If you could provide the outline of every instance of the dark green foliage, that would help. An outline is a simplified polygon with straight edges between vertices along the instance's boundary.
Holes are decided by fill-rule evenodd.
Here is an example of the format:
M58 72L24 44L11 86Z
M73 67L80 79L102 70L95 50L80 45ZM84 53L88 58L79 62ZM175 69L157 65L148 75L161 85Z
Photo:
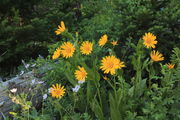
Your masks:
M78 11L79 3L81 1L65 1L67 0L59 1L45 0L37 2L33 0L25 2L21 0L17 1L3 0L0 5L2 10L0 13L0 73L2 72L6 75L13 72L13 68L20 64L22 59L27 60L31 58L36 58L40 54L43 56L47 56L48 54L47 48L51 43L56 42L56 39L58 40L61 38L57 37L55 40L55 36L54 31L61 20L65 20L69 28L76 29L75 25L78 23L74 22L79 19L81 13Z
M126 43L129 37L133 37L133 41L130 41L135 43L143 36L145 32L150 32L154 33L157 37L158 43L158 48L168 57L169 52L172 48L180 45L178 41L179 37L179 28L180 24L178 20L180 17L180 10L178 9L180 6L180 2L176 0L163 0L159 1L141 0L114 0L112 1L104 2L90 2L89 4L85 4L82 10L84 17L85 17L90 15L94 17L82 20L82 27L80 28L82 31L86 31L86 33L81 33L86 37L91 38L89 39L96 38L97 40L97 33L101 34L106 33L113 39L118 40L123 45ZM89 9L95 4L97 4L89 14ZM101 5L102 6L98 6L98 3ZM93 11L95 13L92 15ZM96 13L94 11L98 11Z
M46 47L47 49L47 47L48 32L46 28L46 22L38 19L39 18L31 19L31 24L26 24L23 20L19 15L19 11L14 9L12 9L14 14L12 18L9 19L9 18L2 20L0 24L0 36L1 42L0 40L1 53L0 62L4 72L9 69L17 65L21 62L21 59L36 58L36 57L38 54L42 54L46 55L47 53ZM47 33L46 35L45 37L44 33Z

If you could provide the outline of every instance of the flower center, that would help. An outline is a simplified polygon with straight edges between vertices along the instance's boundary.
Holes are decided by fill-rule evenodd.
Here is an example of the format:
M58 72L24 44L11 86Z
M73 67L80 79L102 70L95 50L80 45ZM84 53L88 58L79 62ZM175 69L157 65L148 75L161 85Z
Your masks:
M86 51L90 51L90 50L89 46L86 46Z
M147 39L146 42L147 44L151 44L151 39Z
M72 49L71 51L71 48L67 48L66 51L67 53L71 53Z
M56 95L60 95L61 93L61 91L60 90L56 90L55 93Z
M110 62L109 64L108 62L108 68L112 69L114 67L114 63Z

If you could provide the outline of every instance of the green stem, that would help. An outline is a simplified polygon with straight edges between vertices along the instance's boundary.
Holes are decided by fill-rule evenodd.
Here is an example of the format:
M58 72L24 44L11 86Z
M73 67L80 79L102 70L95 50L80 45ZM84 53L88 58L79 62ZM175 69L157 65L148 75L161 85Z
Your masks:
M29 120L29 108L28 110L28 120Z
M114 89L115 97L117 100L117 96L116 85L116 80L114 75L113 77L114 85L115 86Z
M113 85L111 84L109 80L107 80L108 83L113 89L115 92L115 89Z
M74 107L75 109L76 103L76 96L75 94L75 99L73 107L74 112L75 112Z
M172 73L171 69L168 76L168 81L171 81Z
M96 89L97 87L97 92L100 103L101 109L102 107L102 102L99 89L98 85L95 83Z
M150 77L148 82L149 84L149 88L151 88L151 83L152 85L151 80L151 79Z
M149 88L151 88L152 80L151 82L152 78L154 69L153 67L153 63L151 61L150 65L149 74L149 78L148 85L149 83Z

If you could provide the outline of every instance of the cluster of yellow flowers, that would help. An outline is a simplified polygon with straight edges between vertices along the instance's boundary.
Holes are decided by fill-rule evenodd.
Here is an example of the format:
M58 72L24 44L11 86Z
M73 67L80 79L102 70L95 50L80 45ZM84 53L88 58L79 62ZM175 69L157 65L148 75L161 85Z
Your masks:
M148 48L155 48L156 46L155 47L156 43L157 45L156 36L149 32L147 34L146 32L144 36L143 37L144 43L143 44ZM165 59L164 58L162 54L157 51L153 50L150 54L151 59L155 62L161 61Z
M115 70L119 69L123 67L125 67L124 62L122 62L117 58L114 56L105 56L101 61L102 64L101 65L100 70L101 68L104 72L105 73L111 73L109 74L113 75L115 74ZM59 48L57 48L52 57L52 59L57 59L62 53L62 55L64 58L68 58L72 57L74 52L75 52L75 47L72 43L68 42L64 42ZM89 41L85 41L81 44L80 48L80 52L84 55L90 55L88 54L92 53L93 47L93 43ZM78 66L78 69L75 73L77 80L84 81L87 74L87 73L83 67ZM108 42L108 38L107 34L104 34L100 39L98 43L99 46L102 47ZM61 21L61 26L58 26L58 29L54 32L57 33L57 31L60 31L58 35L63 32L65 31L65 26L63 21ZM118 45L117 41L113 41L110 43L114 46ZM62 28L63 28L63 30L59 29Z
M123 62L115 56L111 55L112 56L106 56L102 58L100 68L105 74L111 73L109 74L113 75L115 74L117 69L121 69L121 68L125 67L124 62ZM75 51L75 46L70 42L64 42L61 46L56 49L52 57L53 60L59 58L62 54L62 57L67 58L73 57L73 55ZM156 36L151 33L145 33L145 34L143 37L144 42L143 44L148 48L155 48L157 43ZM52 85L50 93L52 94L52 97L59 98L61 98L65 93L65 87L58 84L55 85ZM88 55L92 53L93 49L93 43L89 41L83 41L80 47L80 52L84 55ZM78 68L79 69L75 70L75 78L79 81L84 82L87 77L88 74L84 67L78 66ZM164 58L162 54L157 51L153 50L150 54L151 60L155 62L161 61L165 59ZM100 39L98 43L99 46L102 47L108 42L108 38L107 34L104 34ZM55 32L57 36L66 30L65 25L63 21L61 21L60 25L62 26L58 25L58 29ZM169 66L167 67L170 69L174 68L174 64L169 64L171 63L165 65ZM117 41L113 41L110 43L114 46L118 45ZM107 80L108 79L106 76L103 78Z
M61 46L57 48L52 57L53 60L58 58L62 55L64 58L68 58L72 57L74 52L75 52L75 46L70 42L64 42L62 46L61 44ZM85 41L81 44L80 48L80 52L84 55L90 55L88 54L92 53L93 47L93 43L89 41ZM58 29L55 31L56 35L58 35L65 31L66 30L65 25L63 21L61 21L61 26L58 25ZM102 47L106 44L108 40L108 36L106 34L102 36L99 41L99 46ZM118 45L117 41L113 41L110 43L114 46Z
M100 69L104 71L104 73L108 74L109 73L112 75L114 75L116 70L118 69L122 69L120 68L125 67L124 62L122 62L117 58L114 56L107 56L102 58L101 63ZM63 58L68 58L73 57L73 55L75 51L75 46L70 42L64 42L61 46L56 49L52 57L53 60L58 58L62 55ZM50 87L50 92L52 96L53 97L57 98L61 98L65 94L65 90L64 86L62 86L58 84L54 85L52 85L51 89ZM88 55L92 53L93 49L93 43L89 41L83 41L80 47L80 52L84 55ZM84 82L87 77L88 74L84 67L81 67L79 65L77 70L75 70L75 77L78 81L83 82ZM63 21L62 22L61 20L60 25L58 25L58 29L55 31L56 35L58 35L66 31L65 25ZM98 43L99 46L102 47L108 42L108 37L105 33L100 39ZM114 46L118 45L117 41L113 41L110 43Z
M149 32L148 33L144 33L146 34L142 37L144 41L143 45L144 44L147 48L153 48L157 47L155 46L157 43L156 36ZM158 51L153 50L150 54L151 60L155 62L162 61L164 60L164 58L162 54ZM173 69L175 65L170 63L166 64L166 65L169 69Z
M102 36L101 37L98 43L100 47L102 47L108 42L108 38L107 34L105 34ZM118 45L117 41L114 41L114 40L110 43L114 46Z

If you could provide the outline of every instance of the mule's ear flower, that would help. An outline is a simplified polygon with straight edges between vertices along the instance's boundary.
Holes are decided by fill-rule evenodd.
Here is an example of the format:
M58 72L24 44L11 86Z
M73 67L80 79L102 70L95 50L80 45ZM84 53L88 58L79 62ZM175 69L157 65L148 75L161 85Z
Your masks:
M62 22L61 20L60 25L58 25L58 29L55 31L56 35L58 35L65 31L66 30L65 25L63 21Z
M114 46L118 45L117 41L113 41L110 43Z
M60 53L60 48L57 48L52 57L53 60L59 58L61 51Z
M50 87L50 92L52 96L53 97L58 98L62 98L63 97L65 93L65 89L64 86L62 86L58 84L54 85L52 85L51 89Z
M152 60L152 61L156 62L161 61L165 60L164 59L163 55L157 51L153 50L150 54L150 56Z
M144 43L143 44L148 48L155 48L155 44L157 44L156 37L156 36L149 32L150 33L145 33L145 35L143 37Z
M99 46L103 47L106 43L108 40L108 36L106 34L102 36L99 41Z
M168 63L166 65L169 69L173 69L175 65L176 64Z
M85 69L82 67L78 66L78 70L75 71L75 76L78 81L83 81L84 82L87 77L87 73Z
M61 21L61 27L64 31L65 29L65 25L63 21Z
M122 69L120 68L125 67L124 62L122 62L117 58L114 56L105 56L107 57L103 57L102 61L101 59L101 64L100 69L104 71L104 73L108 74L109 73L112 75L114 75L117 69Z
M62 55L63 55L64 58L68 58L72 57L74 52L75 52L75 48L73 44L69 42L64 42L63 45L60 46L61 51L60 49Z
M89 55L92 51L93 47L93 43L89 42L90 41L86 41L84 42L83 42L80 48L81 53L87 55Z

